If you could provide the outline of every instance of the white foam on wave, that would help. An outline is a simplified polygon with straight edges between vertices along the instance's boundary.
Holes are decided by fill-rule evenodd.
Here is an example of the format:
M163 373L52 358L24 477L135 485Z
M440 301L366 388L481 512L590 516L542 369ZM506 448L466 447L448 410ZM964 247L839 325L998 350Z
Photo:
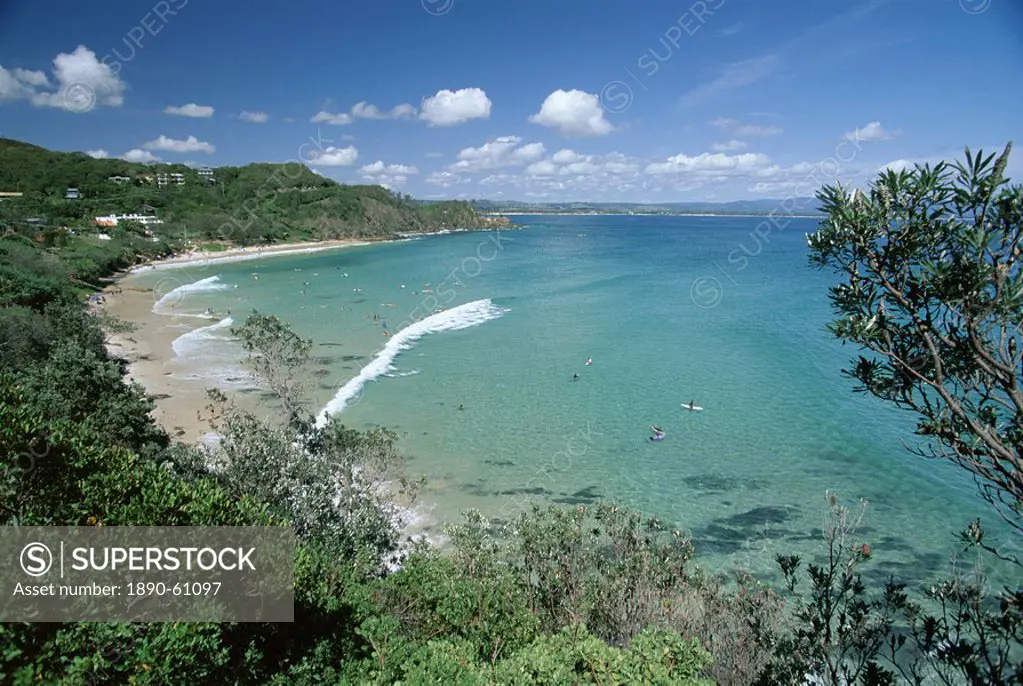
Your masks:
M420 372L417 370L405 371L407 372L392 371L384 374L385 377L390 378L400 378L417 375Z
M427 317L406 327L393 335L385 346L357 375L342 386L334 397L319 414L316 421L318 427L325 425L329 417L342 412L349 402L361 392L366 383L392 371L392 363L399 353L411 348L423 335L463 329L479 325L502 316L508 310L495 306L489 298L463 304Z
M172 347L176 356L180 358L194 357L202 354L203 350L208 347L209 343L216 341L230 341L229 329L235 322L230 316L212 325L195 329L178 337L172 341ZM225 329L229 335L223 335Z
M171 314L170 310L179 305L184 298L189 294L227 290L231 286L219 282L219 276L212 276L190 283L181 285L174 288L161 297L154 305L152 311L158 314Z
M189 331L173 340L171 345L175 355L174 361L180 365L179 370L171 375L175 378L198 379L212 382L217 386L223 388L238 388L250 386L253 381L252 374L239 363L240 352L235 344L230 329L235 322L230 316L214 324Z

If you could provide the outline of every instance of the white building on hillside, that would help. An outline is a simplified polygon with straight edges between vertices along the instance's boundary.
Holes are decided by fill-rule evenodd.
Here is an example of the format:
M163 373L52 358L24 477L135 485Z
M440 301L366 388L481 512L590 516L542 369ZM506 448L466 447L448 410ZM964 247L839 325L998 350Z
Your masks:
M133 221L145 225L163 224L163 221L153 216L138 214L124 214L118 215L99 216L94 218L94 222L97 226L110 227L117 226L120 221Z

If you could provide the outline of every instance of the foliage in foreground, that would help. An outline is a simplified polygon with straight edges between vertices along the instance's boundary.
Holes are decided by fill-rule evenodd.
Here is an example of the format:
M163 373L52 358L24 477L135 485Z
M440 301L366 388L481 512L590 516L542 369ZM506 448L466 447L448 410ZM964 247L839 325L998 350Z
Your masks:
M917 432L928 440L920 454L952 460L975 477L982 494L1008 523L1023 535L1023 260L1023 185L1011 186L1005 174L1012 143L998 157L966 154L966 161L883 173L866 193L850 193L839 187L825 188L819 196L829 217L817 233L809 237L812 263L838 272L844 280L831 289L831 303L839 317L831 327L835 335L868 351L846 373L858 382L858 389L913 412L919 419Z

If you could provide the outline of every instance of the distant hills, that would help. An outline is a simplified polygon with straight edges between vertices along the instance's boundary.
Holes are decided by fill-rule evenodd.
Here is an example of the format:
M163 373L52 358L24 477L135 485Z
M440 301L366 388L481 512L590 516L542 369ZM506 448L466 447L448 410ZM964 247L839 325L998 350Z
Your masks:
M139 164L117 159L95 159L83 153L54 151L20 141L0 138L0 230L27 226L91 228L96 216L142 213L158 217L162 223L150 225L151 234L165 238L224 239L240 244L355 237L360 238L384 238L399 234L426 233L458 228L485 228L499 224L500 220L482 215L465 201L424 203L379 186L341 184L316 174L302 164L255 164L199 170L180 164Z
M677 214L766 215L772 213L789 214L788 208L796 207L800 209L791 213L812 216L822 216L820 205L816 198L804 197L784 200L774 199L758 199L727 202L722 203L700 202L646 204L636 203L534 203L515 201L473 200L472 205L481 212L583 213L588 212L616 213Z

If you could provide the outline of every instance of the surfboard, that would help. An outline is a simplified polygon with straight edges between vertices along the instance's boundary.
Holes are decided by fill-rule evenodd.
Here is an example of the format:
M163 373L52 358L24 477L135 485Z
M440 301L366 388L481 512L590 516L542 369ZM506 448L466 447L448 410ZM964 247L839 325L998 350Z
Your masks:
M682 409L690 411L702 411L704 408L697 406L692 406L684 404L682 404L681 407Z

